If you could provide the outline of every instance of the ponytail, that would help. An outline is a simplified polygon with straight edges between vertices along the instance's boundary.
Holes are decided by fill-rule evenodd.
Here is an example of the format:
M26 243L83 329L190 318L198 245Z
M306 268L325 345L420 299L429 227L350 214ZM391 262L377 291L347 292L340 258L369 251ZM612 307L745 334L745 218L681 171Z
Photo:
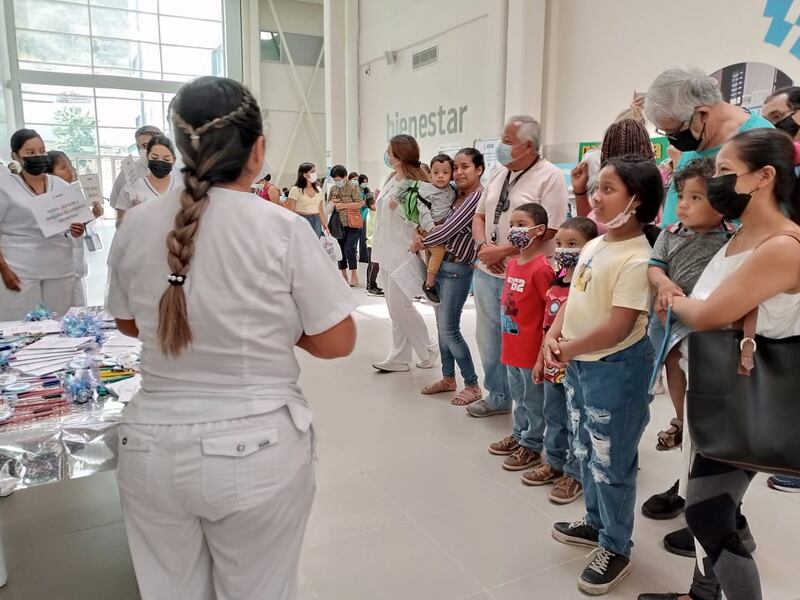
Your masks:
M169 286L162 296L159 305L158 334L163 354L176 357L193 342L184 287L188 277L195 248L195 239L202 217L209 205L209 191L216 183L228 183L238 179L262 130L261 114L257 102L246 88L233 80L215 77L202 77L183 86L174 100L170 109L176 133L176 142L183 158L184 190L180 197L181 207L176 215L173 230L167 235L168 263L170 269ZM236 103L230 111L232 101Z

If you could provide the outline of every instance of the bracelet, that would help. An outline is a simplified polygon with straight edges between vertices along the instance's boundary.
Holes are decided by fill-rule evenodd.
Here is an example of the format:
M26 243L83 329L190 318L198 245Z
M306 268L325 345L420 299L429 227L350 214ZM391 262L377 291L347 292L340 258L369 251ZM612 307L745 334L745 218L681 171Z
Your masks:
M574 195L579 196L579 195L583 196L588 194L587 193L588 190L581 192L579 192L573 189L573 191Z

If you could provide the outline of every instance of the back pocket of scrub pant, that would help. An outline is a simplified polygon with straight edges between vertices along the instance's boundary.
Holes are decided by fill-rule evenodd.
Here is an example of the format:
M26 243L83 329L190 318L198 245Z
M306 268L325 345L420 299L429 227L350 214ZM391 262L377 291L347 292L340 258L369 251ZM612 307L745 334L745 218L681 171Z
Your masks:
M281 486L280 449L276 447L279 437L278 428L257 428L253 429L220 432L204 435L201 441L202 455L202 492L204 500L210 505L219 508L236 508L243 509L267 501Z
M151 465L152 449L154 442L154 436L140 431L133 426L121 425L119 431L117 477L119 487L126 492L135 495L151 494Z

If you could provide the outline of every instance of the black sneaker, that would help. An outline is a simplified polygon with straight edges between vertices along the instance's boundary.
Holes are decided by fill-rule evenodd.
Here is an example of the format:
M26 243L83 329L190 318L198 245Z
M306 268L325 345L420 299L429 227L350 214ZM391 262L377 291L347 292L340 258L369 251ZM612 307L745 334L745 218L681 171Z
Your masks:
M677 480L674 485L667 491L653 496L646 501L642 506L642 512L646 517L657 520L667 520L672 519L678 516L684 511L685 505L685 500L677 493L679 483Z
M680 556L691 558L696 558L696 552L695 539L688 527L667 534L663 539L663 543L666 550L671 553ZM756 544L751 532L746 518L742 515L737 515L737 532L744 547L751 555L756 549Z
M382 289L378 288L368 288L366 291L367 295L377 297L384 297L385 295L384 291Z
M630 558L616 554L604 548L599 548L595 551L593 560L584 570L578 580L578 587L580 591L590 595L602 595L607 593L615 587L630 573L631 567Z
M438 292L438 286L434 285L433 287L429 287L423 284L423 291L427 299L433 304L439 304L440 300Z
M585 517L575 521L571 522L559 522L554 525L551 531L552 537L558 541L565 544L596 548L599 543L599 531L589 525Z

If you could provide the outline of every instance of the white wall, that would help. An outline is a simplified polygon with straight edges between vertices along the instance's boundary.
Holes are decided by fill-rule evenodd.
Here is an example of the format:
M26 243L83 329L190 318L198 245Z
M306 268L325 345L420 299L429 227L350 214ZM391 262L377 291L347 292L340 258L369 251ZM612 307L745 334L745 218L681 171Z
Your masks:
M260 103L267 128L267 158L273 169L273 182L280 187L290 187L295 182L298 164L307 161L316 163L320 172L324 172L325 156L325 106L324 67L320 68L308 95L308 101L316 128L317 136L313 134L307 115L303 115L293 143L289 146L302 106L302 98L292 75L290 65L272 62L260 62ZM293 0L273 0L277 17L284 32L319 36L323 35L323 4ZM278 31L278 25L267 0L259 0L259 21L261 29ZM308 90L315 67L305 66L295 66L302 91Z
M412 0L406 3L386 0L360 0L360 152L362 168L373 177L387 171L380 166L386 143L386 114L412 115L453 106L467 106L463 133L419 139L424 159L448 142L471 143L473 139L497 136L507 112L527 112L542 120L546 157L558 161L575 161L579 141L600 139L606 127L630 103L634 90L643 92L662 70L676 64L695 64L710 73L736 62L763 62L778 68L800 82L800 62L788 51L798 38L800 28L795 28L781 49L763 42L771 20L762 14L767 0L674 0L667 2L632 0ZM440 63L415 72L411 70L411 53L433 43L439 43ZM398 50L398 63L388 66L383 55L386 50ZM800 14L800 0L795 0L787 20L793 22ZM538 9L519 2L542 4ZM545 39L541 45L536 42L542 31Z
M360 161L362 170L376 182L387 173L382 160L389 136L403 132L396 126L387 132L387 114L394 125L395 118L405 118L407 128L409 116L417 119L417 130L423 161L431 158L443 144L471 145L474 139L496 134L503 110L504 87L491 82L505 79L504 49L487 42L495 38L499 15L491 10L504 4L504 0L419 0L405 3L382 0L361 0L359 54ZM413 72L411 58L413 53L434 43L439 45L439 62ZM426 129L424 136L419 133L420 114L427 122L430 112L434 113L435 128ZM384 53L390 50L397 52L397 63L387 65ZM448 124L454 114L461 131L448 133ZM446 111L455 110L442 117L444 132L439 127L439 107Z

